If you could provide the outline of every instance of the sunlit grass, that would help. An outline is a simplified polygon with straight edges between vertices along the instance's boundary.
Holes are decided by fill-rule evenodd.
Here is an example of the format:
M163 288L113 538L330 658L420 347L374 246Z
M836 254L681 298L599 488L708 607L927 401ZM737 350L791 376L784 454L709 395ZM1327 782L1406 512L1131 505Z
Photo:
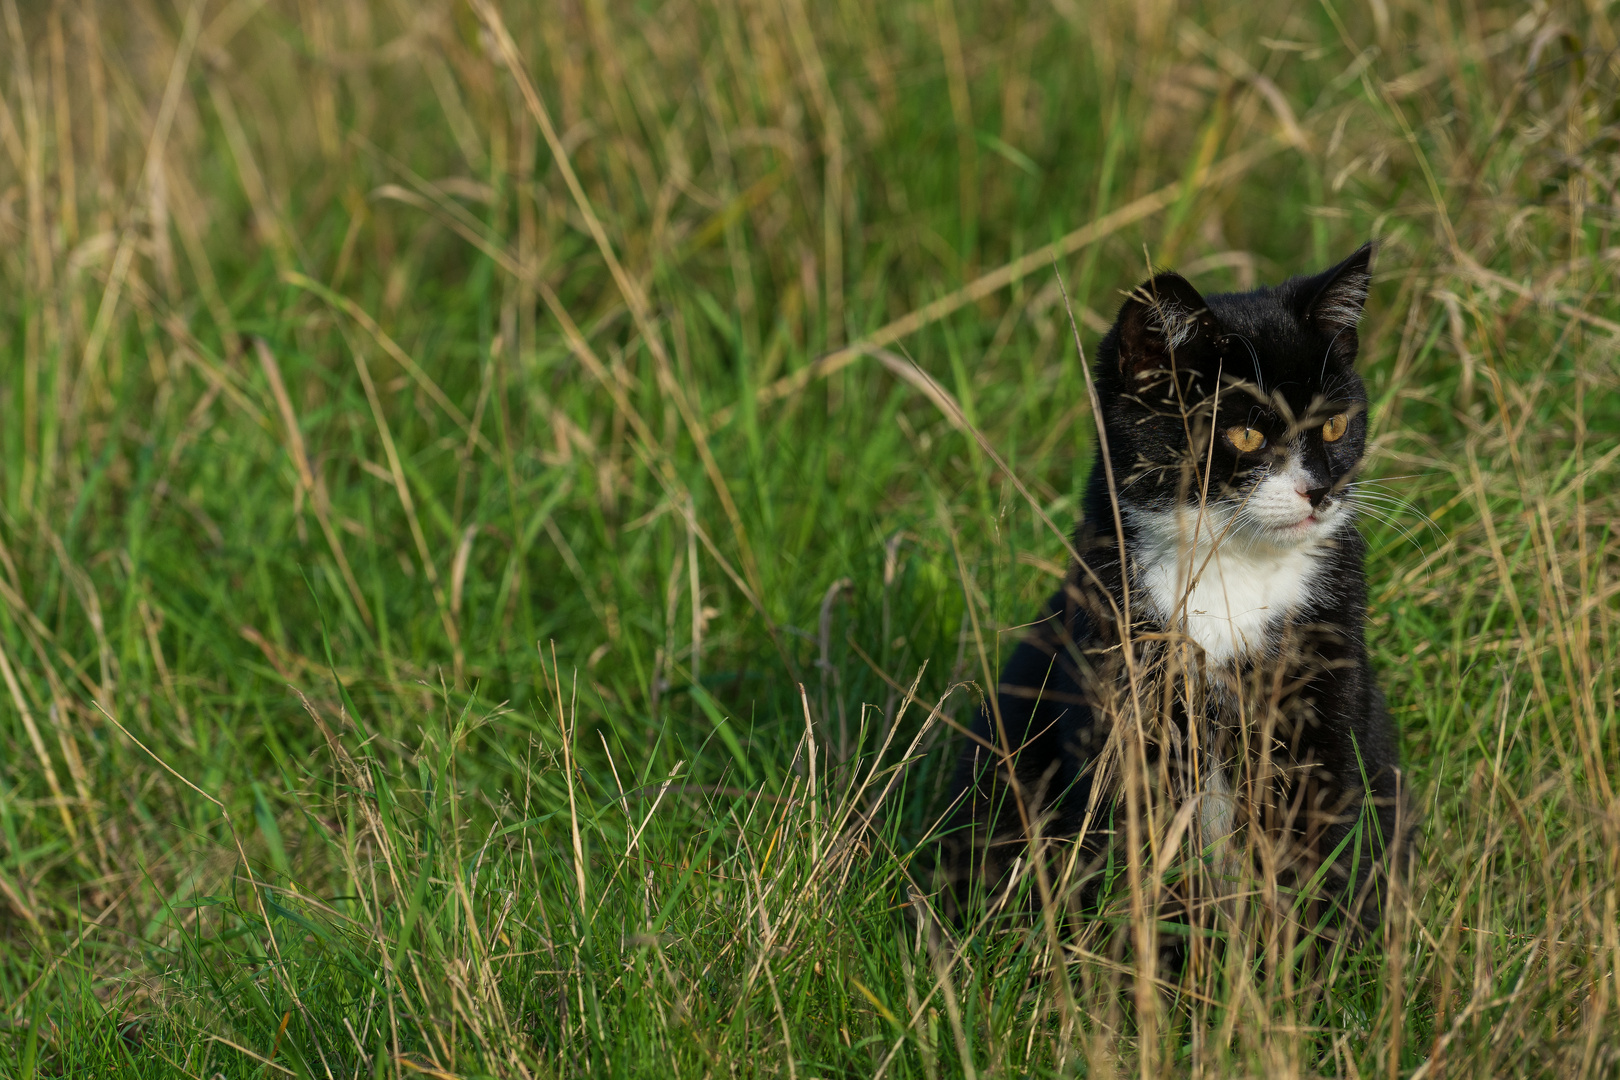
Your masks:
M0 272L14 315L0 330L0 1063L6 1075L299 1076L1614 1075L1620 1071L1620 805L1617 801L1615 457L1620 456L1612 234L1620 172L1614 22L1570 6L1031 4L598 3L530 9L392 2L34 6L1 1L7 62L0 114ZM1375 234L1385 240L1363 334L1380 499L1369 517L1372 652L1397 722L1419 822L1416 870L1376 940L1301 969L1246 938L1172 982L1151 982L1103 923L1075 931L1013 904L966 930L932 920L921 867L958 737L1017 632L1061 572L1092 427L1070 316L1086 349L1151 262L1216 292L1320 268Z

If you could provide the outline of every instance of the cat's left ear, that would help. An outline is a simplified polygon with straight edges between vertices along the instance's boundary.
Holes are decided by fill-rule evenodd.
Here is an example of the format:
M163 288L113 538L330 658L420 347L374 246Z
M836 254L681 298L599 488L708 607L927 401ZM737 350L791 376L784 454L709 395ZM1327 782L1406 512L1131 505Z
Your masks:
M1155 373L1177 367L1183 370L1206 368L1213 372L1218 361L1217 342L1219 328L1205 300L1185 278L1173 272L1162 272L1133 289L1122 306L1116 324L1120 374L1129 379L1143 379Z
M1375 241L1369 241L1341 263L1313 277L1302 280L1298 290L1300 316L1309 324L1333 335L1349 331L1349 344L1354 345L1354 333L1369 292L1371 264L1376 248Z

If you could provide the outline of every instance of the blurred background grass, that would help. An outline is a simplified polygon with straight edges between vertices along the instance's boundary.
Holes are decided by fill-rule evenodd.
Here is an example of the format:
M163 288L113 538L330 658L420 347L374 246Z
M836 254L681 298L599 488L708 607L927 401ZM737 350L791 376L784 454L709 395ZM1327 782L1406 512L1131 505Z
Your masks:
M0 528L0 1063L14 1075L1159 1075L1616 1075L1620 1070L1620 827L1615 710L1617 372L1614 238L1620 158L1615 22L1605 4L911 0L886 5L753 0L516 4L275 0L1 3L7 57L0 112ZM1371 235L1384 240L1363 340L1375 425L1369 468L1390 490L1370 517L1373 646L1422 810L1419 870L1377 948L1307 977L1261 954L1144 994L1114 954L1013 921L957 942L918 918L903 876L939 798L954 735L1064 559L1041 514L1067 528L1087 462L1090 416L1063 287L1087 349L1148 265L1177 267L1208 291L1244 287L1327 265Z

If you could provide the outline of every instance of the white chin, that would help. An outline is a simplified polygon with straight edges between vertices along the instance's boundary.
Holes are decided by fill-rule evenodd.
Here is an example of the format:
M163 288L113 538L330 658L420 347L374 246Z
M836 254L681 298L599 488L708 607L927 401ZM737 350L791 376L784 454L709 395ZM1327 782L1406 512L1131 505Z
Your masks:
M1291 518L1269 515L1262 516L1251 512L1247 516L1251 525L1257 527L1256 532L1272 543L1283 546L1305 543L1322 534L1328 527L1327 519L1313 515Z
M1313 538L1325 530L1325 522L1316 518L1309 518L1305 520L1280 530L1284 536L1295 538L1302 541Z

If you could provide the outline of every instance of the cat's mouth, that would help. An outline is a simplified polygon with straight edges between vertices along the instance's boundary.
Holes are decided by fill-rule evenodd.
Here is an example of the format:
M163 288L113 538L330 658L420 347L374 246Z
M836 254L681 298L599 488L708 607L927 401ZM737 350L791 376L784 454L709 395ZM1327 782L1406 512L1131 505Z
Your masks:
M1342 516L1338 498L1328 493L1317 493L1314 499L1308 497L1291 470L1264 476L1234 499L1236 515L1252 532L1253 537L1288 546L1307 543L1337 527Z
M1274 542L1290 546L1294 544L1308 542L1314 537L1332 527L1335 508L1328 503L1290 520L1275 511L1269 514L1252 510L1245 516L1253 527L1258 527L1258 536L1267 536Z
M1325 502L1320 506L1312 509L1290 524L1271 526L1276 534L1295 539L1305 539L1319 531L1332 527L1337 508L1334 504Z

